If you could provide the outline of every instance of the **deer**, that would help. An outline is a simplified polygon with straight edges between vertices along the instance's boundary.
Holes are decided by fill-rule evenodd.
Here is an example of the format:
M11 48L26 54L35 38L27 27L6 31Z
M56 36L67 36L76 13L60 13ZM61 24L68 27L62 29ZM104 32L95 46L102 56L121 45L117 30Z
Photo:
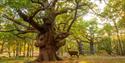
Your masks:
M74 56L73 55L78 57L79 59L79 55L78 51L72 51L68 49L68 52L70 56Z

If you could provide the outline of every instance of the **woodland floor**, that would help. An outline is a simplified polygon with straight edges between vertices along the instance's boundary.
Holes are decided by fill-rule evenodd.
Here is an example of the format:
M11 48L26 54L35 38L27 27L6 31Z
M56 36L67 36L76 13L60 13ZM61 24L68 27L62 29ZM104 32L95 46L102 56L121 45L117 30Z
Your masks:
M62 61L48 62L43 62L46 63L125 63L125 57L117 56L112 57L110 56L82 56L79 58L74 57L70 58L66 58ZM25 62L30 61L34 59L35 58L25 58L21 57L19 58L0 58L0 63L27 63Z

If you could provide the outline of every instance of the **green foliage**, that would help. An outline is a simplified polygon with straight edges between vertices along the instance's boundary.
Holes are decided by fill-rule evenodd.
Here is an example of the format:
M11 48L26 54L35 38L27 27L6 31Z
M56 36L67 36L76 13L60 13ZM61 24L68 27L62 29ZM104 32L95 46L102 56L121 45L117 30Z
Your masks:
M2 2L1 3L5 5L9 6L16 9L21 8L25 8L29 6L31 6L31 1L29 0L1 0Z
M107 24L109 23L105 24L105 27L104 25L103 30L105 30L105 32L110 33L112 32L113 26L112 28L111 24Z
M119 27L120 28L124 29L125 28L124 24L125 26L125 18L123 18L119 20L117 24Z
M104 50L110 55L111 55L113 50L112 47L112 42L110 37L105 37L100 41L103 41L99 44L98 49L103 50Z

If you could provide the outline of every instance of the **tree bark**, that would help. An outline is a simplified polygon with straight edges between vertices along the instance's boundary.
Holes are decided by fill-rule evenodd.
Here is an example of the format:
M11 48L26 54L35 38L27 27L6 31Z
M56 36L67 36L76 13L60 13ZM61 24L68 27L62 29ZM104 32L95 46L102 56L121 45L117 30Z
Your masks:
M5 42L3 41L2 40L1 50L0 48L0 53L3 53L4 47Z
M79 54L84 55L84 51L82 42L77 40L78 47L79 53Z
M38 34L37 39L37 43L36 41L35 46L39 48L39 56L37 60L36 59L37 62L48 61L62 60L62 59L58 57L56 53L59 49L61 47L64 45L65 45L65 41L63 41L61 40L65 38L70 34L66 33L58 33L60 34L55 33L55 29L54 31L53 29L49 27L50 29L47 30L49 31L44 34Z
M27 45L27 57L31 56L30 55L30 45L31 44L27 43L28 47Z
M9 47L8 45L8 54L10 58L11 56L10 45Z
M25 57L26 55L26 41L25 39L23 47L24 45L23 49L24 48L23 56Z
M17 42L16 47L16 57L20 56L19 55L19 42Z
M93 54L95 53L94 46L94 42L91 41L90 44L90 54L94 55Z
M44 34L39 34L37 38L37 41L35 45L36 46L39 48L39 56L37 60L37 61L41 62L42 61L52 61L57 60L56 57L56 42L54 40L54 34L52 30L50 30Z
M34 44L32 40L31 52L32 52L31 55L33 58L34 54L33 55L34 52L34 45L33 47Z

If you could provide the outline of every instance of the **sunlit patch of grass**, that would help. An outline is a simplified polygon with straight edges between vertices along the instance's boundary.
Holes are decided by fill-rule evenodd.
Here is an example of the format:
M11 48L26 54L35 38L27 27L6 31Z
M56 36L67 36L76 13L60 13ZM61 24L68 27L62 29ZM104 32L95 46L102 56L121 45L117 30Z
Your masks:
M123 57L120 57L116 56L118 57L105 56L85 56L87 57L82 57L78 60L85 61L88 63L125 63L125 57L121 56Z
M89 63L86 61L79 61L79 63Z
M21 57L17 57L15 58L2 58L0 61L0 63L23 63L27 61L27 62L33 60L35 58L29 58Z

